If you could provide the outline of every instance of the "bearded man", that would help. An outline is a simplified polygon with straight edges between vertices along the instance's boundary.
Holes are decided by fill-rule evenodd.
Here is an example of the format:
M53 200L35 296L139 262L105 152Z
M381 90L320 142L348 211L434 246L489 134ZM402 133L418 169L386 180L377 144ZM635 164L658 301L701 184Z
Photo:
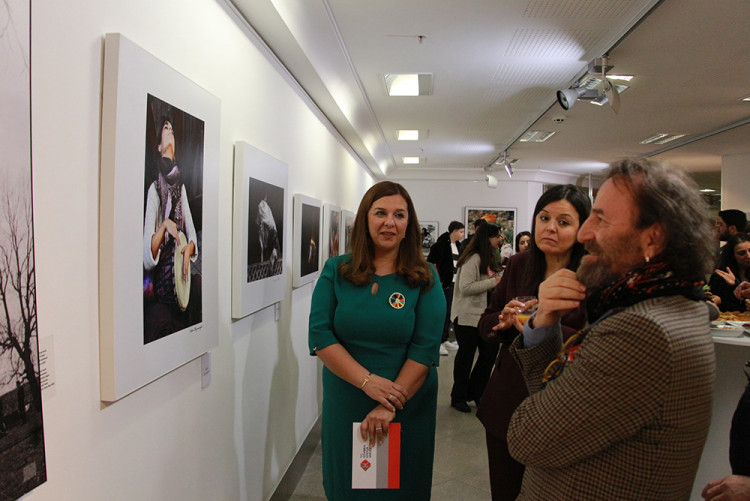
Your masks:
M712 225L696 185L681 171L645 160L629 159L611 165L589 217L580 228L578 238L588 250L577 273L564 269L552 275L540 285L538 310L515 341L512 350L524 374L530 395L514 413L508 433L509 452L527 467L519 500L688 500L710 423L714 374L714 354L707 307L701 299L703 279L713 265ZM560 317L585 301L589 324L561 347Z

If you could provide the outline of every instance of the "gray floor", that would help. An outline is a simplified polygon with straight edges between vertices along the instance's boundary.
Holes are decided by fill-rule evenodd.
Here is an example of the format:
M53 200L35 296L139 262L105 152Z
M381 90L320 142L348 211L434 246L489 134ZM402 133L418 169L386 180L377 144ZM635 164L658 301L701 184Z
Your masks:
M450 391L452 384L453 359L456 353L451 351L449 356L441 356L441 364L438 369L439 379L439 393L437 415L436 448L433 475L432 501L450 500L473 501L486 501L490 499L490 491L484 433L484 429L475 416L475 409L472 405L472 414L461 413L450 407ZM322 483L321 460L321 450L319 442L315 451L290 500L300 501L320 501L325 499Z

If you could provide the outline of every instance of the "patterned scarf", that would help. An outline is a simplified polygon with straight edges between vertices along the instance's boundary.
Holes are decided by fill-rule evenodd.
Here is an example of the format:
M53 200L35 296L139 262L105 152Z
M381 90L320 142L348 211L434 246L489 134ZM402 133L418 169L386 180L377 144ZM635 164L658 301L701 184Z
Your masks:
M179 230L185 232L185 227L181 202L182 183L179 169L172 159L166 157L162 157L159 161L159 171L157 181L157 189L160 200L160 212L162 219L168 218L175 222ZM165 237L162 245L166 244L169 238Z
M555 359L547 367L542 378L543 384L561 375L566 363L574 360L575 354L591 327L601 320L604 315L615 309L621 309L649 298L666 296L681 295L692 300L699 300L703 298L702 288L704 281L692 281L677 277L667 262L657 259L630 271L625 276L602 288L593 291L587 298L587 312L590 325L576 333L567 340Z

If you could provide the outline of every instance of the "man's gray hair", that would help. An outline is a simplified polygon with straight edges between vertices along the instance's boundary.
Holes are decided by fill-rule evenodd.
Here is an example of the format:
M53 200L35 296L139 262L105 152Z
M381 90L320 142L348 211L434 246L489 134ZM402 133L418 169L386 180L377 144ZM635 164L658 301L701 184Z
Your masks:
M666 234L665 246L662 257L671 264L677 276L687 279L701 280L715 268L716 243L713 234L713 222L697 185L684 171L675 167L641 158L629 158L611 164L606 172L607 178L618 184L622 183L633 195L638 212L636 227L640 229L646 228L656 223L662 226Z

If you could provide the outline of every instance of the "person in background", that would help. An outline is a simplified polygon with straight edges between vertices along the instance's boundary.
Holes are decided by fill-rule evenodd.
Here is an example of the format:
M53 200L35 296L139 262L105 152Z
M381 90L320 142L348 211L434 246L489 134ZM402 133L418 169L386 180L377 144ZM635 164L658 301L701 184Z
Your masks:
M515 252L517 253L522 252L528 249L530 244L531 238L531 233L527 231L522 231L517 234L515 241Z
M749 292L744 285L750 278L750 237L746 234L740 233L731 236L721 250L719 265L709 279L709 286L711 294L711 300L718 305L721 311L746 311L744 295Z
M716 221L716 233L720 241L726 241L732 236L746 231L747 219L745 212L737 209L727 209L725 210L719 211Z
M462 242L463 248L466 248L473 237L473 235L477 232L479 227L484 224L488 222L486 219L482 218L477 218L472 224L473 229L474 233L471 235L465 238Z
M313 293L309 323L309 350L323 362L322 444L323 482L328 501L352 501L367 499L412 501L430 498L432 479L438 385L436 367L439 362L440 337L445 313L445 298L438 284L439 279L433 266L426 262L421 251L421 231L411 198L403 186L385 180L372 186L365 194L359 206L352 233L352 252L326 261ZM372 446L383 441L392 422L401 423L400 489L352 489L352 423L361 423L358 432Z
M518 500L574 499L578 501L613 499L668 501L689 499L711 418L714 373L714 350L702 287L705 275L712 267L713 246L711 221L696 184L683 172L645 159L627 159L611 165L588 218L579 229L578 239L587 249L577 273L562 268L540 284L538 308L514 342L511 351L521 367L530 394L513 413L507 435L510 454L527 467ZM562 344L560 319L585 302L589 325Z
M500 265L497 258L497 250L502 239L498 225L487 223L480 226L467 247L461 255L457 263L458 271L451 309L451 316L459 347L455 357L453 374L454 382L451 392L451 406L461 412L470 413L469 401L479 403L491 371L498 347L496 343L488 343L480 338L477 331L477 324L482 313L487 305L487 292L494 288L500 280ZM474 358L478 349L479 354L475 364Z
M450 321L450 311L453 295L456 273L456 264L463 248L462 240L465 232L464 224L458 221L451 221L448 227L448 231L439 236L435 244L431 246L427 261L433 263L437 270L446 301L446 313L443 330L440 355L448 356L448 349L457 350L458 344L449 341Z
M502 343L494 368L476 415L485 427L493 501L514 500L519 493L525 467L510 456L506 439L507 428L513 411L528 394L520 369L508 351L521 326L514 315L520 304L514 297L536 295L540 281L561 268L576 269L584 253L583 245L576 241L579 226L588 217L591 204L586 192L573 185L559 185L551 188L540 197L534 209L530 244L528 251L518 253L511 258L499 284L493 292L490 301L478 324L479 333L487 342ZM562 319L564 336L570 336L584 325L583 309L574 309Z
M735 410L732 420L730 431L730 439L729 456L732 475L708 483L702 491L702 497L707 501L750 501L750 360L743 366L748 382Z

